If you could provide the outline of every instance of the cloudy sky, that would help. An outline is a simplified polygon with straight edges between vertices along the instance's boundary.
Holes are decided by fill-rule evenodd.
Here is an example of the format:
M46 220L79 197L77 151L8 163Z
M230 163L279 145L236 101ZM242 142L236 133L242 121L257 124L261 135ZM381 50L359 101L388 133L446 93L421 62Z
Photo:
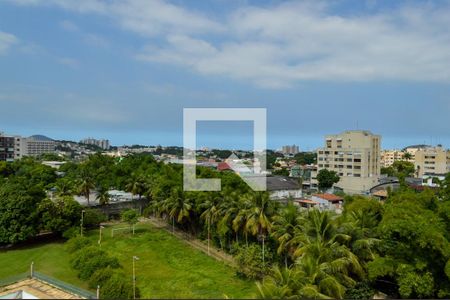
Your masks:
M259 107L267 109L268 145L272 148L295 143L305 150L311 150L323 143L323 135L350 129L366 129L382 135L384 148L402 147L414 143L441 143L450 148L450 1L332 1L313 1L173 0L0 0L0 131L25 135L44 134L54 138L77 140L84 137L108 138L116 145L136 143L145 144L182 145L182 108L195 107ZM201 122L198 129L198 146L250 148L252 128L250 122Z

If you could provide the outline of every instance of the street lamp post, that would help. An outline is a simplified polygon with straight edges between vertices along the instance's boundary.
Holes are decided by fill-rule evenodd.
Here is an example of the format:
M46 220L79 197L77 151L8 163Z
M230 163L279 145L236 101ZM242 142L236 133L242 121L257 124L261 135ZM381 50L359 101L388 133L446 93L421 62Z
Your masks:
M133 257L133 299L136 299L136 282L135 265L135 261L140 259L138 258L140 257L134 256Z
M99 230L99 238L98 242L99 246L101 246L102 234L102 229L104 229L104 226L100 225Z
M80 233L82 237L83 235L83 230L84 216L85 210L82 210L81 215L80 229Z

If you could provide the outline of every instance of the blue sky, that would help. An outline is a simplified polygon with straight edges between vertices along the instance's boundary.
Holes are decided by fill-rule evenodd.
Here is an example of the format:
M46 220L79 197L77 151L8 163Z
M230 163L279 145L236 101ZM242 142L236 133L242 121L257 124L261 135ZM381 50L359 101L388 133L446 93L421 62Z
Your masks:
M0 131L25 135L44 134L53 138L77 140L86 137L109 138L114 145L139 143L144 144L182 145L182 110L188 107L262 107L267 109L268 145L272 148L295 143L306 151L322 145L324 135L351 129L367 129L382 135L384 148L398 148L417 143L441 143L450 148L450 1L241 1L215 0L205 1L183 0L1 0L0 8ZM198 146L230 148L249 148L251 144L251 124L240 122L236 124L203 122L198 128Z

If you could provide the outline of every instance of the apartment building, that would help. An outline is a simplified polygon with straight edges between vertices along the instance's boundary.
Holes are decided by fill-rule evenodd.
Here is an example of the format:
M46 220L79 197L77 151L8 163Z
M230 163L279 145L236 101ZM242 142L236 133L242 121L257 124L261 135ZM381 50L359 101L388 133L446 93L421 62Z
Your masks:
M26 138L19 136L6 135L0 131L0 161L13 161L21 158L25 156L38 156L45 153L51 153L55 152L55 147L56 145L54 141L44 136L39 135L33 136Z
M398 150L382 150L381 153L381 157L380 164L381 162L381 167L388 167L392 166L395 161L397 161L404 160L405 152Z
M291 154L295 155L295 154L299 153L299 146L295 145L284 145L286 146L282 146L282 153L285 154Z
M330 135L325 137L325 147L318 149L318 173L322 169L327 169L337 172L340 177L340 181L335 186L350 194L368 193L369 189L378 184L381 169L380 158L381 135L373 135L370 131L353 130L347 131L337 135Z
M110 144L109 140L105 139L101 139L99 140L92 138L87 138L82 140L81 139L80 143L90 145L94 145L99 147L104 150L109 150L110 148Z
M22 155L31 156L37 156L48 153L54 153L56 145L55 141L45 136L39 135L35 135L27 138L23 138L22 147L24 149Z
M12 161L14 160L15 150L15 138L12 136L8 136L1 132L0 133L0 161Z
M443 147L439 145L435 147L430 147L422 148L418 149L415 153L415 161L414 161L416 172L416 176L421 178L425 175L443 175L450 172L450 151L443 148Z

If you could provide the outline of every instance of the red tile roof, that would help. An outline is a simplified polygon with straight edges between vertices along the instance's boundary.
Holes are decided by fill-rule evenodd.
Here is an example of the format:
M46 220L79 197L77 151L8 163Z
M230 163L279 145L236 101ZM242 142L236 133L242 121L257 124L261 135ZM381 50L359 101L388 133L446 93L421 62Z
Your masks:
M333 202L339 201L343 201L343 198L333 194L324 193L322 194L314 194L313 196L324 199L325 200Z
M220 162L217 167L217 170L222 171L227 170L231 170L231 167L225 162Z
M308 204L317 204L319 203L309 199L299 199L297 200L293 200L296 202Z

